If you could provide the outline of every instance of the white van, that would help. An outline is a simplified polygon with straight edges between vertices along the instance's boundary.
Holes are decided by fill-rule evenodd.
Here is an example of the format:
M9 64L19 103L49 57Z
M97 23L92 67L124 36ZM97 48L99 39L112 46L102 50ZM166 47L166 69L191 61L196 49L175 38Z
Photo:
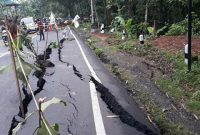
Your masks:
M37 26L34 22L33 17L29 17L25 18L22 18L20 22L21 26L22 25L24 21L25 26L26 24L27 29L33 31L37 31Z

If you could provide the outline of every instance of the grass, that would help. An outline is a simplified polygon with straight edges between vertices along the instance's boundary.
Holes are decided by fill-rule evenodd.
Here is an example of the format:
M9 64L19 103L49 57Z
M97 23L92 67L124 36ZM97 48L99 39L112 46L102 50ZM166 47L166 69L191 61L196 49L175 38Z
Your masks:
M129 43L125 43L125 44L118 45L118 49L123 50L126 52L131 53L134 48L134 45Z
M89 23L81 23L79 28L77 29L80 30L84 30L86 32L90 32L91 30L91 24Z
M103 54L103 50L98 48L95 49L95 54L99 57Z
M191 96L191 93L187 91L183 91L179 86L180 85L175 82L177 81L172 81L172 79L163 77L162 79L161 77L161 79L157 81L157 83L162 89L163 90L169 95L173 97L176 101L180 102L181 100Z
M122 32L118 31L116 31L114 35L116 36L114 37L121 40L122 38L122 34L123 36Z
M175 72L171 77L167 76L164 77L158 81L158 83L161 88L178 102L180 103L181 102L186 105L186 109L191 112L196 114L196 115L200 117L200 95L199 91L200 85L200 68L198 64L193 62L192 71L190 72L187 71L187 65L185 65L183 60L184 60L183 56L179 55L177 56L168 56L168 58L172 60L174 62L175 68Z
M144 106L146 112L149 117L155 123L159 126L160 131L162 135L192 135L192 133L191 133L180 124L175 124L171 122L168 121L165 114L159 106L152 100L150 95L147 90L142 89L132 90L135 86L134 81L129 71L125 69L119 68L110 64L105 64L105 67L112 73L117 76L120 80L124 82L128 82L126 85L127 89L131 90L135 93L133 97L138 104L140 104L140 106Z
M120 79L125 84L126 84L127 89L128 89L135 93L133 97L138 104L140 104L140 106L144 106L145 110L147 114L151 119L152 121L156 123L161 131L161 134L166 135L192 135L192 133L190 132L180 124L169 122L165 114L162 110L151 98L150 93L148 93L148 90L144 90L140 89L134 90L135 88L134 80L129 71L129 70L117 67L110 64L105 64L105 67L112 73ZM190 92L184 91L178 87L177 87L179 84L177 80L177 82L173 82L173 85L169 84L172 83L171 79L168 80L163 78L164 79L160 79L163 81L163 87L166 87L167 85L166 92L170 95L171 95L178 100L178 99L182 99L184 97L190 97L192 96ZM192 103L188 105L192 105L194 104L192 101ZM193 106L195 110L196 107L197 106ZM145 47L146 50L149 47ZM108 47L111 48L113 47ZM198 105L199 106L200 108L200 105Z
M195 101L191 100L193 101L188 102L187 106L191 108L190 109L194 110L195 111L199 111L200 109L200 101Z

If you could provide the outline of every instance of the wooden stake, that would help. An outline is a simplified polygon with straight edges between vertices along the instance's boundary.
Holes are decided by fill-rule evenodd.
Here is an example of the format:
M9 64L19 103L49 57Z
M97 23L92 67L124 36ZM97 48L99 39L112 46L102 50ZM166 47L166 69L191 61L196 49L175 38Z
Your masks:
M13 48L11 44L11 41L9 33L7 32L8 39L8 43L10 52L13 65L14 69L15 76L17 89L18 94L20 102L20 107L22 114L22 118L25 118L24 107L23 106L22 97L20 89L19 81L17 75L17 71L16 64L14 56ZM8 25L7 16L5 16L5 24L7 31L8 29Z
M57 38L58 45L60 45L59 42L58 29L56 30Z
M44 63L46 63L46 52L48 41L48 31L49 27L48 25L47 34L45 47L44 58Z
M41 128L41 120L42 122L41 115L41 111L42 113L41 109L41 105L42 103L43 102L39 101L39 111L38 109L39 117L39 128Z
M44 103L44 102L46 98L46 97L42 98L39 98L39 111L38 109L39 117L39 128L41 128L41 124L42 118L43 113L41 107L42 103ZM44 117L44 116L43 115L43 117Z

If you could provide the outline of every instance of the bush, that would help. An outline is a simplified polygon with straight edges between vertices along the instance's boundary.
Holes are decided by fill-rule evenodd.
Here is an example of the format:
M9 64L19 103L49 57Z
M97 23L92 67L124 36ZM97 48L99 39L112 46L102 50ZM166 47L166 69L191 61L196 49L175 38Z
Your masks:
M200 35L200 19L197 14L198 13L192 12L192 27L193 31L192 31L194 35Z
M140 31L139 31L137 26L139 25L135 24L134 23L132 19L128 19L125 25L125 27L128 32L129 37L131 38L135 38L136 39L138 35L136 35L140 33Z
M125 25L125 27L129 34L132 35L133 33L132 28L133 30L133 20L132 19L128 19Z
M156 29L155 31L154 27L147 27L148 32L149 36L149 38L155 38L156 36Z
M131 52L131 50L135 47L133 45L129 44L125 44L123 48L123 50L128 51L126 52Z
M169 29L169 30L166 34L166 35L171 36L182 35L186 34L187 31L185 27L178 24L172 24L172 25Z
M91 24L91 29L98 29L98 25L96 21L95 23Z
M130 53L133 49L135 47L131 44L127 43L125 44L120 45L119 44L118 49L123 50Z
M125 25L125 26L128 32L129 30L131 32L133 24L133 20L132 19L128 19Z
M200 19L195 19L193 25L193 34L196 35L200 35Z
M165 35L168 31L169 29L169 25L168 27L167 25L157 30L157 36Z
M139 30L140 32L145 30L146 28L149 24L147 24L144 22L143 22L137 25L138 32Z
M103 50L98 48L96 49L95 50L95 54L99 57L103 54Z
M113 19L111 23L112 27L115 27L117 29L115 30L120 30L125 27L125 21L123 17L122 16L119 16L115 17L114 21Z

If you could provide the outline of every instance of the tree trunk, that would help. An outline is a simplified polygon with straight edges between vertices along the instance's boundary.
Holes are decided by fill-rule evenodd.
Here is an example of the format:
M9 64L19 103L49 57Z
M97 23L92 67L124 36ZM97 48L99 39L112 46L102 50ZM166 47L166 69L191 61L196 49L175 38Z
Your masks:
M106 18L106 26L110 25L109 24L109 20L107 7L107 2L108 1L104 0L104 5Z
M146 36L147 32L147 27L148 13L148 5L149 1L148 0L146 1L145 10L145 24L144 33Z
M98 23L98 27L99 29L100 22L99 22L99 18L96 8L96 1L94 0L94 5L93 6L95 14L94 21L95 22L97 22Z
M91 0L91 23L94 24L94 13L93 0Z
M131 18L132 18L133 14L133 8L132 10L133 4L133 0L128 0L128 17Z
M145 24L147 24L148 14L148 2L147 0L145 7Z

